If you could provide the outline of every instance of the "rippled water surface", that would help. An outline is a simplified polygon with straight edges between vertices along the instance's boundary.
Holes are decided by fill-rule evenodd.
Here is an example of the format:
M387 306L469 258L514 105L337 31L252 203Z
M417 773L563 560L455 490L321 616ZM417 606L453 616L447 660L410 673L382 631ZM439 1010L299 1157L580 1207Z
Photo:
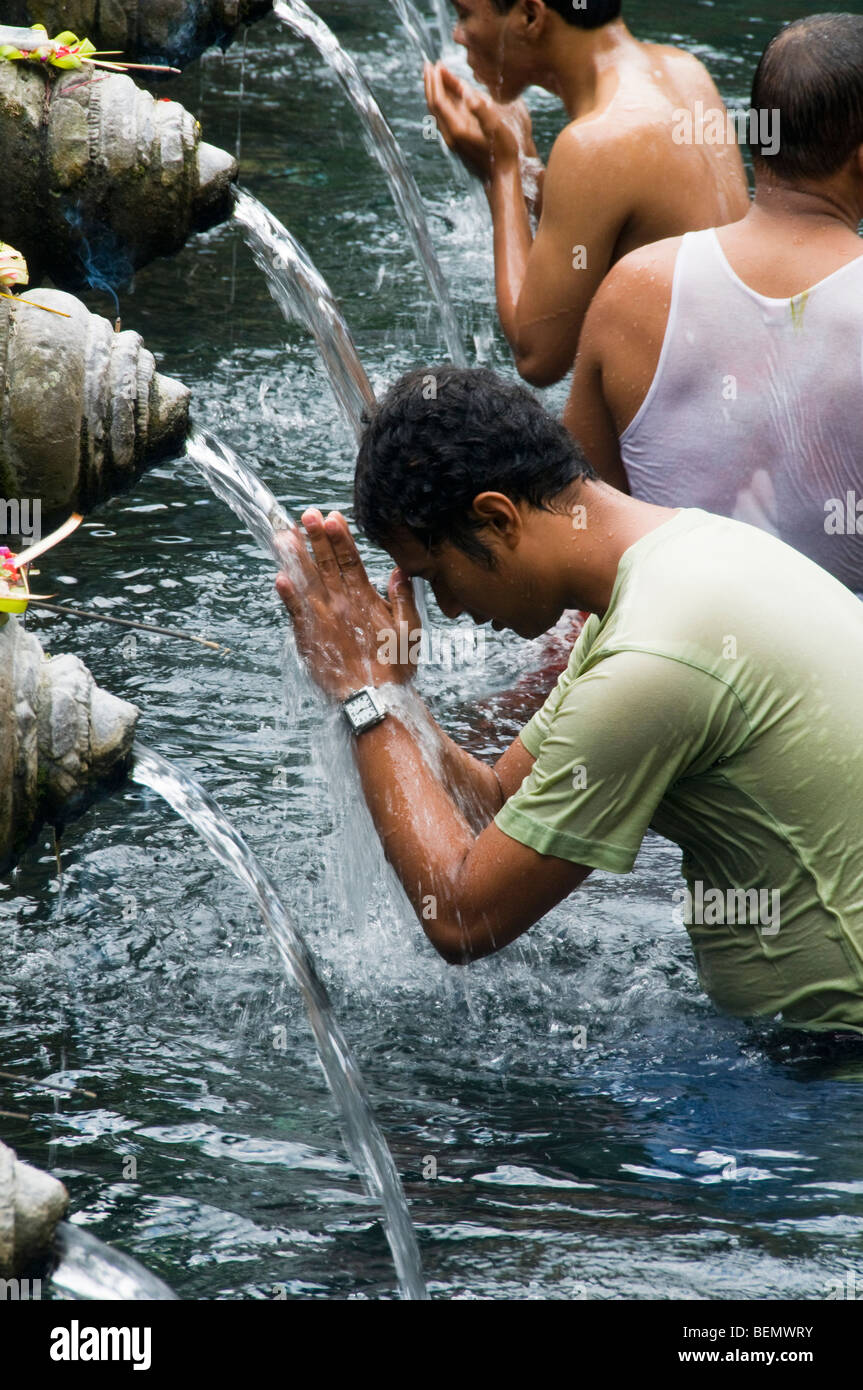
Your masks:
M102 683L141 706L141 737L207 786L260 857L314 950L407 1189L432 1295L450 1298L822 1298L847 1269L863 1270L863 1051L852 1043L833 1051L718 1016L698 988L686 934L670 918L679 851L654 836L630 877L599 874L516 946L461 973L438 961L380 861L343 740L284 660L285 620L257 545L185 460L156 467L129 493L100 508L42 571L69 603L209 635L231 650L222 657L194 646L32 612L28 622L50 650L78 651ZM30 1121L0 1120L4 1139L67 1182L76 1223L137 1257L185 1298L394 1297L395 1277L377 1214L348 1161L299 998L284 980L252 903L157 796L130 784L93 806L63 834L61 878L47 834L0 888L0 1068L84 1086L97 1100L0 1081L0 1109L28 1112ZM376 391L408 367L441 357L437 325L423 280L379 173L365 154L353 114L315 52L268 20L226 52L208 54L172 87L218 145L241 148L242 180L305 245L336 293ZM353 447L305 329L285 326L234 224L201 235L177 258L148 267L120 299L125 326L141 331L163 369L193 387L195 418L251 461L291 513L308 503L349 508ZM473 360L513 370L494 321L489 230L434 143L424 140L418 63L389 4L346 0L316 6L361 63L405 150L431 213L431 229ZM758 20L742 4L642 4L626 6L637 34L686 42L707 60L726 97L745 101L756 58L771 31L806 8L761 0ZM480 706L542 662L544 645L488 633L483 664L425 670L422 682L447 729L482 751L504 741ZM544 150L559 120L552 98L530 94ZM380 553L369 554L376 581L387 573Z

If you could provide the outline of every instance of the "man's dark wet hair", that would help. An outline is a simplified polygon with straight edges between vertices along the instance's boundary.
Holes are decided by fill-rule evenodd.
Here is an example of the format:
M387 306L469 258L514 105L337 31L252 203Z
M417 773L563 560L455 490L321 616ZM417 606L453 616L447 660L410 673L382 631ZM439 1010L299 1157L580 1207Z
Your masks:
M412 370L397 381L376 408L364 417L365 428L358 454L354 489L355 517L359 529L384 549L405 528L431 552L447 541L490 569L494 567L493 554L477 535L484 523L471 514L473 500L480 492L493 491L543 510L554 510L551 501L574 481L597 477L575 441L525 387L505 381L487 369L461 369L446 365Z
M826 13L797 20L779 32L769 43L760 60L754 78L751 103L755 112L779 110L779 146L775 154L763 153L754 124L750 144L756 169L789 181L827 178L839 171L863 141L863 16L844 13Z
M622 0L583 0L579 6L572 0L545 0L546 7L562 16L569 24L585 29L596 29L619 18L622 10ZM493 7L503 14L513 9L518 0L491 0Z

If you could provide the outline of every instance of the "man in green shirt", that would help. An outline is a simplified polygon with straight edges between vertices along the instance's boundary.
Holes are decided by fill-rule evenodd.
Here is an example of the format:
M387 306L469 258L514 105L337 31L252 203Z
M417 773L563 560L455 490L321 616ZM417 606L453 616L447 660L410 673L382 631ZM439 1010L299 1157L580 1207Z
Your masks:
M346 704L365 796L385 849L433 945L451 963L464 963L506 946L584 882L593 868L628 873L649 825L681 846L686 884L675 896L675 911L690 932L703 985L721 1009L740 1016L778 1015L790 1026L863 1030L863 605L820 567L765 532L694 509L669 510L635 500L598 481L568 435L523 388L503 383L490 372L443 367L410 373L394 386L368 423L356 467L357 522L397 561L386 601L371 587L342 516L309 510L302 516L312 555L299 532L284 535L286 568L277 582L313 676L327 693ZM538 637L572 607L592 612L556 689L493 768L466 754L438 728L410 687L417 620L409 577L427 579L443 612Z

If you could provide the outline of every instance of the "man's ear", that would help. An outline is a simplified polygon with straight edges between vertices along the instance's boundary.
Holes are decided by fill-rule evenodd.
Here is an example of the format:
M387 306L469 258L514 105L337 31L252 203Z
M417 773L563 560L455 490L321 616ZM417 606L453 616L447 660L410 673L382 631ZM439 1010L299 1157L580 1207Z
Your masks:
M472 510L475 517L485 526L492 530L500 541L510 549L515 548L521 538L523 531L523 520L519 506L504 494L489 491L479 494L473 499Z
M519 16L519 30L524 37L528 37L535 41L546 31L549 15L548 7L543 0L521 0Z

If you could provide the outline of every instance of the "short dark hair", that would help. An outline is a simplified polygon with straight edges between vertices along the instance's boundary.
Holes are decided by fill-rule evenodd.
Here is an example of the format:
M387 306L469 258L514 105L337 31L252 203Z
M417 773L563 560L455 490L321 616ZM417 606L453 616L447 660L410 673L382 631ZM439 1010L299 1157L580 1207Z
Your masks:
M547 8L559 14L569 23L584 29L596 29L619 18L622 10L622 0L581 0L581 4L573 0L544 0ZM491 0L494 7L501 13L506 13L514 7L518 0Z
M494 567L493 554L476 536L484 523L471 513L474 498L483 491L495 491L539 509L552 510L548 503L574 481L597 477L576 442L525 387L505 381L486 368L464 369L443 365L416 369L399 378L376 408L366 413L356 468L354 495L356 524L370 539L385 548L399 530L407 529L431 552L447 540L490 569Z
M828 178L840 169L863 142L863 16L844 13L826 13L797 20L780 31L769 43L760 60L754 78L751 103L755 112L777 109L780 114L779 146L774 154L762 152L757 121L752 124L750 146L755 164L789 181Z

